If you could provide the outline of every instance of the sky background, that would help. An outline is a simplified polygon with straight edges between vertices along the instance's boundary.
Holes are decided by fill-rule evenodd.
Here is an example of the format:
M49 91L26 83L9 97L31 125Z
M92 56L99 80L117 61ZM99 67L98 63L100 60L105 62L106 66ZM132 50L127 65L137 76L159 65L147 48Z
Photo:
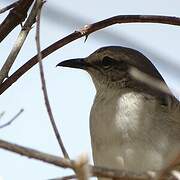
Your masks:
M82 153L87 153L91 163L92 161L89 130L89 114L95 93L95 89L89 75L85 72L81 70L64 68L56 68L56 64L66 59L78 57L85 57L100 47L105 46L114 45L127 46L139 50L153 62L177 97L180 97L180 62L179 55L180 49L179 45L180 39L180 28L176 26L153 24L123 24L119 25L115 25L90 35L84 44L84 37L69 44L50 55L43 61L47 86L51 105L55 119L67 150L71 158L75 159ZM44 48L63 37L87 24L102 20L112 16L124 14L133 14L168 15L180 17L180 0L153 0L149 1L139 0L125 0L97 1L93 0L89 1L78 0L74 1L69 1L47 0L43 8L43 13L41 23L41 47ZM14 121L12 125L0 130L0 138L5 140L53 154L62 156L62 154L51 127L44 103L41 86L38 66L35 66L22 77L4 93L0 97L0 112L5 111L5 115L0 119L0 124L7 122L23 107L24 113ZM64 176L73 172L63 169L34 160L0 149L0 178L4 180L22 180L20 179L33 180L47 179ZM16 60L10 73L11 74L29 59L36 54L35 31L33 27L28 37ZM0 65L1 67L9 53L15 41L20 30L20 25L0 44ZM12 2L7 0L2 0L0 4L0 8ZM8 13L0 15L1 22Z

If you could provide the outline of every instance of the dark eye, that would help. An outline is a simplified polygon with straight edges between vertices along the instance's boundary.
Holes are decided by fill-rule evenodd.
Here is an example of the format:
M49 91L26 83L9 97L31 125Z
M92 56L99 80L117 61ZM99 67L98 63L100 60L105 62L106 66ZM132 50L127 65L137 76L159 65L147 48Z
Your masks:
M111 67L113 65L114 61L113 59L107 56L105 56L102 61L102 64L105 69L107 69Z

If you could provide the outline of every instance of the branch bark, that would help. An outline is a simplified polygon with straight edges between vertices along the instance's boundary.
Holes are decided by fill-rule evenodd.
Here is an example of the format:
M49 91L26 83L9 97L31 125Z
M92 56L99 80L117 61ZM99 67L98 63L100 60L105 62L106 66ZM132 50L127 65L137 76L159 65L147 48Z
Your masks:
M0 14L1 14L13 8L18 5L19 1L17 1L5 7L0 9Z
M8 78L8 74L13 64L14 63L17 56L25 41L28 34L31 29L32 25L34 24L36 15L40 5L39 3L35 3L22 29L18 36L18 37L12 49L3 66L0 72L0 85L6 77L7 78Z
M93 24L87 25L79 30L72 33L58 41L41 51L42 56L42 60L44 58L53 52L71 42L84 36L88 37L88 35L96 31L112 25L114 24L129 23L159 23L172 25L176 25L180 26L180 18L176 17L164 16L138 15L118 15L120 16L115 16ZM0 85L0 95L14 83L24 74L38 62L38 58L37 55L33 57L22 66Z
M72 163L72 161L62 158L61 157L52 155L35 150L30 148L25 148L27 147L20 146L16 144L10 143L6 141L0 140L0 148L5 149L12 152L25 156L31 158L35 159L40 160L47 163L64 168L73 168Z
M34 0L20 0L17 5L17 6L14 7L9 13L3 22L1 23L0 28L0 43L15 27L24 21L27 16L27 13Z

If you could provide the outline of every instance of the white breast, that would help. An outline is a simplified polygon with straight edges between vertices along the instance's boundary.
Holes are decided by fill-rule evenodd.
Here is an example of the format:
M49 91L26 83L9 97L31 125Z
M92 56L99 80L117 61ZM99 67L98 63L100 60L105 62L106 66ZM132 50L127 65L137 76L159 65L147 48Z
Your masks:
M173 140L171 136L167 133L165 125L160 126L163 120L167 119L167 113L165 112L160 114L158 105L154 98L141 95L134 92L114 91L107 91L102 94L97 94L90 115L90 128L92 145L94 162L97 165L120 169L124 169L130 171L139 173L151 170L159 170L172 159L174 152L179 150L179 146ZM168 154L169 150L173 153Z

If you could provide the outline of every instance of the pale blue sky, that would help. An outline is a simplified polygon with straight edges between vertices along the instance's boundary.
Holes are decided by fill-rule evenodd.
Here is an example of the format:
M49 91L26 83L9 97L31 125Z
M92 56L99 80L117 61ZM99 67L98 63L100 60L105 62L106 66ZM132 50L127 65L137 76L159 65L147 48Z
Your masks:
M91 160L89 128L89 114L95 92L90 76L84 71L65 68L55 68L56 64L65 59L77 57L83 57L88 55L101 46L116 45L123 45L133 47L142 52L152 60L156 65L167 81L171 88L175 89L177 95L180 84L180 71L177 71L180 67L179 53L180 49L179 45L180 39L180 28L175 26L148 24L124 24L113 26L93 34L89 36L88 40L84 44L84 39L80 39L66 46L47 57L44 61L44 67L49 96L55 119L67 149L71 158L75 158L83 152L87 152ZM101 20L108 17L123 14L154 14L180 16L179 8L180 4L180 0L158 0L145 1L143 0L128 0L94 1L96 0L86 1L79 0L73 1L64 1L52 0L46 2L41 23L41 41L42 47L46 47L57 40L78 29L83 25ZM60 151L52 130L46 111L42 94L38 67L37 65L21 78L0 97L0 111L6 111L6 113L0 121L0 123L6 122L20 110L20 108L24 108L25 112L10 126L0 130L0 138L49 153L58 155L62 155ZM48 179L62 176L70 172L69 171L20 156L0 149L0 177L6 180L18 180L22 179L31 180ZM30 33L27 40L20 53L13 67L12 72L25 62L36 53L35 38L35 27ZM10 51L20 29L18 26L0 45L1 59L0 64L1 66ZM69 21L72 19L66 20L60 15L56 19L51 13L53 8L54 12L65 13L71 17L82 19L82 23L73 23ZM117 36L117 38L112 38L102 34L106 31ZM0 5L3 6L9 2L3 0ZM1 22L4 16L1 14L0 18Z

